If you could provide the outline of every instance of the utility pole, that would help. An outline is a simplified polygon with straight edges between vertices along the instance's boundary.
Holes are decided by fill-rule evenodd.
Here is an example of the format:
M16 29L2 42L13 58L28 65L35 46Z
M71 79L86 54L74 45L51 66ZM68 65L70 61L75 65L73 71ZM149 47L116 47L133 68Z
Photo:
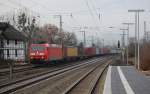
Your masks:
M83 33L83 37L84 47L86 46L86 31L85 30L87 27L82 28L84 27L79 27L80 32L79 30L79 32ZM76 27L75 26L75 28L76 28ZM84 29L84 30L83 31L83 29Z
M137 14L135 12L135 67L137 67Z
M122 60L124 64L125 59L125 55L124 57L125 53L125 34L126 36L125 31L126 30L128 29L119 29L122 30L123 34L121 34L122 36Z
M147 35L146 32L147 34L146 27L146 21L144 21L144 40L146 43L147 39Z
M62 15L54 15L58 17L59 17L59 29L60 27L59 32L62 33L62 22L63 24L62 19ZM63 44L62 35L61 36L61 44Z
M62 19L62 15L54 15L58 17L59 17L59 24L60 30L58 31L62 32L62 22L63 24Z
M147 41L149 41L150 37L149 39L150 31L147 31L146 33L147 37Z
M125 45L125 30L123 29L119 29L123 31L123 34L121 34L122 36L122 46L124 49Z
M85 31L79 31L83 33L84 39L84 48L86 45L86 38Z
M64 52L64 42L63 44L64 40L63 42L62 29L62 22L63 24L62 19L62 15L54 15L58 17L59 17L59 23L60 21L59 26L60 30L59 31L61 35L60 36L60 41L62 48L62 52Z
M136 40L138 45L137 46L137 57L138 69L140 69L140 55L139 50L140 52L140 47L139 42L140 44L139 35L139 29L140 31L139 22L139 14L140 12L144 12L144 10L142 9L139 9L135 10L128 10L128 12L134 12L135 14L135 23L136 21L135 25L135 29L136 27L135 32L137 32L137 40ZM136 62L135 63L136 65Z
M133 25L135 23L123 23L123 24L128 26L128 27L127 31L128 29L127 34L127 64L128 66L128 62L129 50L129 29L130 25Z
M60 16L60 32L62 32L62 16L60 14L59 18Z
M93 47L94 41L94 36L92 34L91 39L92 45Z
M104 39L102 39L102 55L104 52Z

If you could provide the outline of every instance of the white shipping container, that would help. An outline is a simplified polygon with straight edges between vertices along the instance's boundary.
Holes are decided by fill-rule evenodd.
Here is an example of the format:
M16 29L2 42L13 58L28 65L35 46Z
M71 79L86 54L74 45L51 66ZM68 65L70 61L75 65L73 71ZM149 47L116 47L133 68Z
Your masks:
M96 55L100 54L99 48L96 48Z

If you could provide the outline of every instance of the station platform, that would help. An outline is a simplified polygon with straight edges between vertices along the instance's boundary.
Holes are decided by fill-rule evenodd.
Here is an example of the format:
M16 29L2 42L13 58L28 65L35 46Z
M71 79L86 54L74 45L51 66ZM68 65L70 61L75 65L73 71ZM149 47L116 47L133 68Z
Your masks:
M150 78L148 78L143 74L141 73L132 66L109 66L109 67L106 77L104 88L103 94L150 94Z

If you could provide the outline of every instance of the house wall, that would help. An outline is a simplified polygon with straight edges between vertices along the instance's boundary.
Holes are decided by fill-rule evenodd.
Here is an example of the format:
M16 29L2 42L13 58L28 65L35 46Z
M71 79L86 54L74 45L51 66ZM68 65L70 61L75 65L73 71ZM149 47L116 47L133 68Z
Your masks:
M9 40L9 44L7 41L8 40L3 40L4 44L4 48L8 48L9 49L5 49L4 52L4 59L11 59L19 61L21 60L22 61L26 60L25 59L24 45L24 42L22 41L17 41L17 45L15 42L15 40Z
M1 49L3 46L2 40L0 40L0 60L3 59L3 50Z

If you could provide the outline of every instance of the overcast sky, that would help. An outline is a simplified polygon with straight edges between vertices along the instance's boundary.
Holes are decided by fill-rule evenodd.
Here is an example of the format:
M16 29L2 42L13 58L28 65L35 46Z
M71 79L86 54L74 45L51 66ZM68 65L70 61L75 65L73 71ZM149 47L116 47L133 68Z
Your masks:
M134 13L128 13L128 9L144 9L145 11L146 12L140 14L140 35L142 38L143 34L143 25L144 21L147 21L147 30L150 31L150 0L0 0L0 11L1 9L0 15L7 14L16 10L19 8L26 7L32 14L36 15L40 15L40 24L50 23L59 26L59 20L56 16L55 18L54 15L61 14L63 19L63 29L64 29L70 32L75 32L78 36L79 40L83 40L82 35L79 31L81 31L78 29L72 27L79 27L83 28L81 30L85 30L86 34L87 40L91 40L91 36L94 36L95 41L103 39L105 40L105 44L111 44L116 43L117 40L120 40L120 35L121 31L118 29L122 28L126 28L127 27L121 24L124 22L134 22ZM134 26L131 26L130 32L130 36L134 36ZM112 29L107 27L111 27L111 26L115 27ZM98 16L100 13L100 21ZM72 14L72 17L69 15ZM84 27L88 27L89 28L84 28Z

